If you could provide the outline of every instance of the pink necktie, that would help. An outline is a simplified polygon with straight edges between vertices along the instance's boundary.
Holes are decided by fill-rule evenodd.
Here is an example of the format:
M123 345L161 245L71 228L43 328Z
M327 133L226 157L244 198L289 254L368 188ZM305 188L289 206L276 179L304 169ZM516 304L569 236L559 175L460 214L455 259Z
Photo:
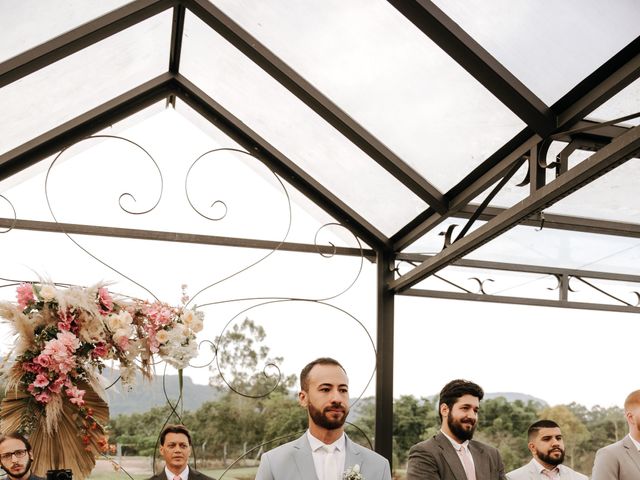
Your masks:
M180 476L179 475L175 475L173 478L173 480L182 480Z
M551 470L544 469L542 472L545 476L552 480L558 480L559 478L558 471L557 469Z
M476 477L474 465L473 465L470 453L466 447L462 445L460 450L462 463L466 474L467 480L476 480Z

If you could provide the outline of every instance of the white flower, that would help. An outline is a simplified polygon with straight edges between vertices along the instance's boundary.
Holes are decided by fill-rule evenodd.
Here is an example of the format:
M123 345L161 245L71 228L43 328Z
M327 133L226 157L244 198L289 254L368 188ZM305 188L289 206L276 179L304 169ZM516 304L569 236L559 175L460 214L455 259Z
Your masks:
M156 338L158 342L162 344L167 342L169 339L169 335L167 331L165 330L159 330L156 334Z
M112 314L107 317L106 323L107 321L107 325L112 332L114 332L123 327L123 325L120 316L115 314Z
M127 328L118 328L113 335L113 338L115 342L119 342L123 338L128 338L130 335L130 330Z
M49 302L57 297L57 289L52 285L48 284L44 284L40 289L40 295L44 301Z
M197 333L203 330L203 322L199 318L195 318L197 319L194 319L191 325L191 328L193 332Z
M195 317L194 312L191 310L187 310L181 315L181 319L185 325L190 326L193 321L194 321Z
M364 480L364 478L360 472L360 468L359 464L356 464L351 467L345 470L344 474L343 475L343 480Z
M128 326L132 324L133 323L133 319L128 311L124 310L119 314L120 321L123 326Z

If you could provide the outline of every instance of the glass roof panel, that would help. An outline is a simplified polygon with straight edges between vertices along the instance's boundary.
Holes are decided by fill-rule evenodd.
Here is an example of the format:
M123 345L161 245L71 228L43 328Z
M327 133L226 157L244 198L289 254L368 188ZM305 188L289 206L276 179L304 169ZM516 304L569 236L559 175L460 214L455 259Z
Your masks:
M181 63L181 71L185 76L317 180L379 229L388 235L392 234L426 208L426 204L300 101L197 18L187 11Z
M445 192L524 127L524 123L385 0L362 0L347 2L336 0L314 3L291 0L278 2L261 2L230 0L215 0L215 4L364 127L437 188Z
M553 103L638 36L640 21L640 10L636 0L622 0L614 2L603 2L599 0L567 0L563 1L545 0L534 1L524 0L469 0L462 2L443 0L433 1L441 9L548 105Z
M50 2L38 0L22 0L18 2L11 0L0 0L0 62L8 59L77 27L106 13L130 2L132 0L103 0L99 1L69 0Z
M145 82L167 70L172 16L171 11L166 11L106 39L58 61L0 89L0 103L3 107L0 117L0 154L5 152Z
M621 91L607 102L588 115L587 119L598 121L609 121L635 114L640 113L640 78ZM640 117L631 119L620 122L621 125L630 126L635 126L640 125Z

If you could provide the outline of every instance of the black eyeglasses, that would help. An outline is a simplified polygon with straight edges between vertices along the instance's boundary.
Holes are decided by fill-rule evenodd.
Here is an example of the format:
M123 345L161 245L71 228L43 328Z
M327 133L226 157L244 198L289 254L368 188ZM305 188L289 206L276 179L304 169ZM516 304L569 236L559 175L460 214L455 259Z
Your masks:
M0 459L4 461L6 461L11 460L14 454L16 458L22 458L27 454L27 450L25 449L20 449L12 452L9 452L0 454Z

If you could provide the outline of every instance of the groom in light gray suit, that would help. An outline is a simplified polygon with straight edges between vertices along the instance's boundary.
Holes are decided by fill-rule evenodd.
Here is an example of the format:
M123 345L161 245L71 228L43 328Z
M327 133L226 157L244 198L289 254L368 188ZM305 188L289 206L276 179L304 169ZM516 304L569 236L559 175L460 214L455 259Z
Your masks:
M306 433L296 440L276 448L262 455L256 480L342 480L345 473L359 473L361 480L391 480L389 461L378 454L351 441L344 432L344 426L349 410L349 399L348 380L345 370L336 360L329 358L319 358L305 366L300 375L301 390L299 394L299 404L307 409L309 427Z
M619 441L601 449L596 453L592 476L592 480L640 480L640 390L636 390L627 397L624 405L625 415L629 428L629 434Z

